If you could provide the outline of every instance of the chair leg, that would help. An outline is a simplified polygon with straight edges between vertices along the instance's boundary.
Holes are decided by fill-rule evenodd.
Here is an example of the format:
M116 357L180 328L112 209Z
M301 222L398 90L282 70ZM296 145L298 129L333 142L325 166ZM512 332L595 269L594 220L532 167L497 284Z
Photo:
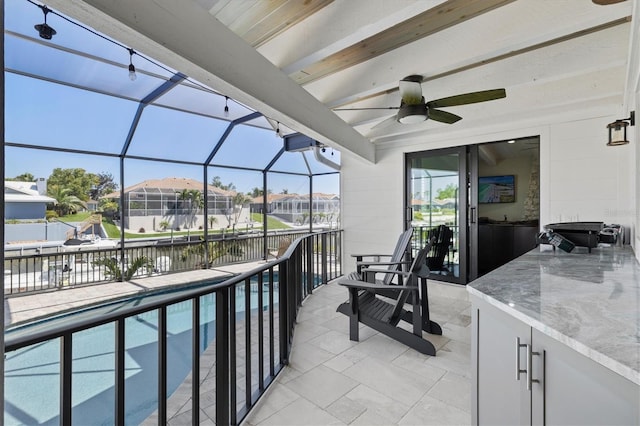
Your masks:
M428 333L438 335L442 335L442 330L439 324L435 322L430 320L429 308L428 303L427 282L427 278L420 278L421 288L421 302L420 300L422 314L421 318L422 322L422 329Z
M358 295L358 291L354 288L349 288L351 311L349 317L350 323L349 327L350 339L352 341L359 341L359 316Z

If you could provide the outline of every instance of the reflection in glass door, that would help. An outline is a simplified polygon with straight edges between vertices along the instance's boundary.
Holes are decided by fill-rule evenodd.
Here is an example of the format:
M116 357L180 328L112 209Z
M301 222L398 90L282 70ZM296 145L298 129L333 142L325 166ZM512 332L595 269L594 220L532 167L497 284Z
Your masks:
M413 249L416 250L425 245L431 237L436 237L436 243L430 252L427 263L431 272L430 278L463 284L467 282L467 253L466 249L467 197L466 178L467 172L465 147L406 154L406 186L405 205L407 209L407 226L414 227Z

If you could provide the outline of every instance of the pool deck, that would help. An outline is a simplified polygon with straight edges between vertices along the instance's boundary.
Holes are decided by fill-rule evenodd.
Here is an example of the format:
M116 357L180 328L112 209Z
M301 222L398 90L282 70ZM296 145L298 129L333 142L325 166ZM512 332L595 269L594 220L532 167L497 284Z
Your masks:
M229 265L207 270L197 270L181 273L154 276L137 279L127 282L117 282L69 287L50 291L5 297L4 306L4 320L5 327L40 318L62 313L80 307L92 305L110 300L158 289L209 279L216 279L245 272L264 264L264 261Z

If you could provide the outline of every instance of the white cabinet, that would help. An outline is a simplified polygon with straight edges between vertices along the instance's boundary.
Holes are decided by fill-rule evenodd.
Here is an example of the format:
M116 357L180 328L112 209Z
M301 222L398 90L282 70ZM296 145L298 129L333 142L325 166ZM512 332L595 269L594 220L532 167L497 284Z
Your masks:
M474 424L487 425L525 425L529 424L540 425L640 425L640 387L623 377L499 309L472 295L472 317L473 321L472 352L473 379L472 384L472 419Z

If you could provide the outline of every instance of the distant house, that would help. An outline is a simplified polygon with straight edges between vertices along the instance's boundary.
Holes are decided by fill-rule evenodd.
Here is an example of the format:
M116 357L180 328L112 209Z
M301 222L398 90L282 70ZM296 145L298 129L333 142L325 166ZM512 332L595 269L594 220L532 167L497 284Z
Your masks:
M161 229L163 222L169 223L169 229L196 229L204 227L205 220L211 225L211 219L205 219L204 214L204 184L194 179L174 177L147 180L125 188L124 193L124 205L119 210L119 214L123 221L125 228L135 231L143 229L147 232ZM235 192L221 189L207 184L208 200L208 218L215 218L213 228L224 228L247 222L249 218L249 208L234 205ZM120 203L120 190L102 197ZM194 191L199 194L194 198Z
M46 219L46 205L57 201L53 198L46 196L46 180L42 178L35 182L5 181L4 189L5 193L5 202L4 211L6 220L31 220Z
M95 200L87 200L89 201L85 202L85 211L97 211L99 206L99 202Z
M433 204L438 207L442 209L452 209L456 208L456 199L452 198L448 198L444 199L437 199L433 200Z
M310 203L308 194L301 195L293 193L294 194L268 194L267 199L267 209L266 213L274 216L286 222L301 224L309 221L309 213ZM312 219L314 223L333 222L338 220L340 209L340 198L337 194L311 193L313 215ZM251 211L257 213L263 213L263 196L252 199L251 207Z

